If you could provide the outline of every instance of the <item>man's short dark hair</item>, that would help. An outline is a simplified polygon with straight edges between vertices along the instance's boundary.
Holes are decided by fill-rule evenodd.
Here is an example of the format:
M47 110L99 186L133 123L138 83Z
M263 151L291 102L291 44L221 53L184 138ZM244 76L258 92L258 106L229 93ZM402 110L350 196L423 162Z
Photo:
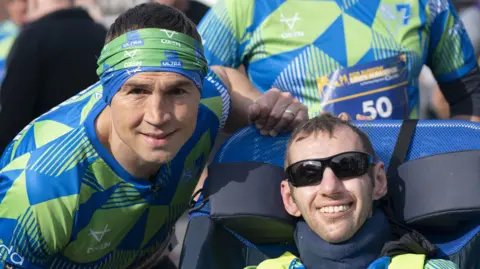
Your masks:
M289 155L289 150L291 145L295 140L301 134L308 136L319 133L327 133L331 138L338 127L346 127L351 129L355 133L359 136L361 142L364 149L366 153L371 154L376 161L376 157L373 146L370 140L366 134L358 128L348 122L341 119L330 114L322 114L322 115L312 118L296 128L291 137L289 141L287 146L287 150L285 156L286 165L290 164Z
M127 32L140 29L149 28L160 28L174 31L188 35L201 42L201 38L194 23L183 13L174 7L157 3L143 3L132 8L120 15L110 27L106 36L106 43Z

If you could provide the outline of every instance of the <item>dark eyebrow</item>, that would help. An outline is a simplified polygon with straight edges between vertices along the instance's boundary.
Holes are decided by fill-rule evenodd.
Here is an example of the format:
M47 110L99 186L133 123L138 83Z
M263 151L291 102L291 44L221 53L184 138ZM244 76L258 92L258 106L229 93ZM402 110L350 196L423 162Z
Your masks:
M178 80L177 82L173 83L172 84L169 88L184 87L192 86L196 86L191 80L187 79L183 80Z
M132 80L131 81L127 81L123 86L123 87L128 88L151 88L152 86L152 84L144 81Z
M196 86L191 80L187 79L183 80L179 80L173 83L163 90L168 91L178 88L183 88L188 89L194 87L196 88Z

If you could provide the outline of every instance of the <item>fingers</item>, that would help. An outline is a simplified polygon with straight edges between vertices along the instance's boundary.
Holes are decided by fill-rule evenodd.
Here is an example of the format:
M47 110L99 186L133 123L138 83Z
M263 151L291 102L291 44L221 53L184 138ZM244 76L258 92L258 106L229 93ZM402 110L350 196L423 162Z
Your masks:
M262 130L267 123L269 116L271 113L272 109L275 105L280 94L280 90L274 88L266 92L263 96L256 100L254 104L251 107L250 105L249 112L253 114L249 114L249 120L256 125L258 129Z
M297 102L290 105L284 112L281 119L278 122L269 133L272 136L276 136L283 131L290 131L300 124L304 122L308 119L307 107Z
M249 124L255 124L256 120L260 117L261 111L261 107L259 104L255 103L248 108L248 120ZM257 127L258 129L258 126Z
M291 105L299 102L289 93L283 92L279 94L276 102L273 106L271 110L263 130L269 133L279 123L283 124L285 122L291 122L296 117L297 109L293 107L289 110L287 110Z
M262 135L276 136L283 131L290 131L304 122L308 119L308 108L302 104L290 93L286 92L281 92L279 89L273 88L268 91L253 104L249 107L249 120L251 124L255 124ZM352 120L352 118L348 113L342 112L338 116L341 120L348 121ZM372 120L371 117L358 114L354 116L356 120ZM322 114L329 114L329 112L322 112Z
M307 106L306 106L302 104L302 106L299 110L292 124L288 130L292 130L305 122L309 119L308 110Z
M262 135L268 135L275 136L284 131L288 131L293 130L294 127L304 122L308 119L308 108L302 104L290 93L281 91L275 88L273 88L267 92L252 105L249 112L252 121L260 131Z

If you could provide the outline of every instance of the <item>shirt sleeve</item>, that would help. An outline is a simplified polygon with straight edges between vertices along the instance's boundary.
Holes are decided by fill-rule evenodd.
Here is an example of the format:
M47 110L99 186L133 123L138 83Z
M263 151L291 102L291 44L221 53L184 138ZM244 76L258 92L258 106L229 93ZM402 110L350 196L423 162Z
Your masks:
M215 65L219 65L233 68L237 68L242 64L248 42L250 37L246 30L252 21L252 14L254 0L219 0L209 11L202 20L198 27L200 35L202 36L205 53L205 56L210 66Z
M479 67L475 67L463 77L450 82L439 84L440 89L450 106L450 111L451 117L460 116L480 116L480 71Z
M231 98L228 89L222 81L213 70L209 69L208 75L206 77L203 84L202 93L202 98L201 103L206 106L216 114L218 118L219 122L219 127L221 131L225 125L231 110Z
M427 0L426 5L427 27L429 34L429 47L428 51L427 64L431 69L437 80L440 83L452 82L461 78L467 74L477 65L477 61L473 47L466 31L453 6L449 0Z
M41 179L42 175L27 168L32 165L31 154L26 154L17 158L7 165L0 173L0 268L44 268L49 266L53 256L68 244L71 233L77 200L76 195L62 197L55 199L43 199L48 195L62 191L61 189L55 190L41 188L46 179Z

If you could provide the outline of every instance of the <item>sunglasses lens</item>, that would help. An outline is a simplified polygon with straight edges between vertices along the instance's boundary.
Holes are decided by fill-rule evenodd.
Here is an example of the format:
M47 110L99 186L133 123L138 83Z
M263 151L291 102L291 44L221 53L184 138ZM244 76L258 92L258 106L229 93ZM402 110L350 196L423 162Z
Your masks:
M330 158L309 160L302 161L294 164L287 169L289 179L293 186L298 187L302 186L315 185L321 182L325 168L326 166L330 167L338 178L341 179L361 176L367 173L371 162L371 158L368 154L360 152L349 152L337 155Z
M369 164L369 159L367 154L361 153L347 153L337 156L331 160L331 167L335 174L339 178L346 178L360 176L365 174L368 172Z
M311 185L313 185L320 182L323 176L323 164L319 161L307 161L298 163L293 166L292 167L290 175L290 179L293 185L296 187Z

